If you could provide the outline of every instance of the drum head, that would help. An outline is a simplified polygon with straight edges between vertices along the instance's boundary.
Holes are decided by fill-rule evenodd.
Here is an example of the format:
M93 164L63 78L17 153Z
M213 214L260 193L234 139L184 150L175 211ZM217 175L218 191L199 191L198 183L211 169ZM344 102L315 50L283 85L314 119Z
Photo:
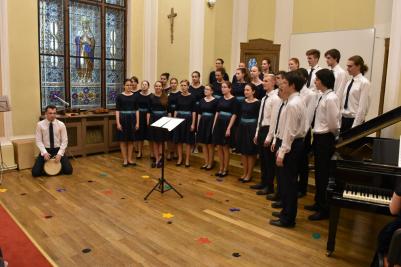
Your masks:
M44 165L44 170L46 174L52 176L56 175L60 173L62 167L60 162L56 162L56 160L55 159L51 159L47 161L46 161Z

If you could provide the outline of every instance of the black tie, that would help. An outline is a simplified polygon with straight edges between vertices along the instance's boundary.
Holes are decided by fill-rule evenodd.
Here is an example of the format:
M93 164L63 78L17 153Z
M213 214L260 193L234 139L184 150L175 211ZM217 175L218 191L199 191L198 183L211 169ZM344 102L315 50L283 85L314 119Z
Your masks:
M54 135L53 126L52 122L50 122L49 127L49 132L50 144L50 148L53 149L54 147Z
M309 88L311 83L312 77L312 76L314 69L312 68L309 74L307 82L307 87Z
M268 98L268 95L266 95L266 97L264 99L262 106L261 115L259 123L259 127L263 126L262 125L262 123L264 116L264 114L265 104Z
M275 134L277 134L279 122L280 121L280 117L282 109L285 103L283 102L280 107L277 118L276 126L275 127Z
M347 109L348 107L349 94L353 84L354 80L353 78L352 80L347 88L346 98L345 101L344 105L344 109Z
M320 97L317 104L316 108L315 108L312 122L311 127L314 128L315 124L316 115L319 104L322 98L322 96L320 96Z

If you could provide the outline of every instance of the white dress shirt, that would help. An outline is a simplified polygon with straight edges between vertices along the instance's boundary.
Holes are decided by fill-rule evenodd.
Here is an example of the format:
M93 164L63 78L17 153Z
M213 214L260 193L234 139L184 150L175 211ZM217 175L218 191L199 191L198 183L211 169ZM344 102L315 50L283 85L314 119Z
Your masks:
M335 77L334 91L337 95L341 104L342 101L341 100L343 95L343 91L348 80L349 80L349 76L347 72L338 64L337 64L332 70Z
M306 130L309 130L313 117L317 101L319 95L315 92L306 87L306 85L304 85L300 92L300 95L306 107L306 114L307 112L306 120L307 118L306 125Z
M312 73L311 81L310 84L309 89L310 89L316 93L318 90L316 88L315 84L316 76L316 72L321 69L323 69L318 65L314 65L316 66L307 69L308 73L309 76L310 73L312 68L314 69Z
M278 100L273 107L272 112L270 124L271 126L269 129L268 135L266 137L265 142L272 142L272 144L276 144L276 140L279 135L279 130L280 126L283 122L282 117L286 106L286 102L284 102L281 98L279 102ZM280 108L283 103L285 103L284 104L281 111L280 116L279 124L277 126L277 122ZM277 127L277 132L276 129L276 125Z
M255 139L256 138L258 137L259 125L262 127L265 126L269 126L271 125L271 121L272 113L273 109L276 104L281 102L280 98L278 96L276 90L272 90L268 93L262 98L260 107L259 112L257 127L255 135ZM262 109L263 111L263 118L261 122L262 113Z
M42 156L48 153L45 148L50 148L50 140L49 129L50 121L45 119L37 123L36 134L36 144L40 151ZM56 119L51 123L53 123L54 145L55 149L59 147L58 155L63 156L68 144L68 140L67 131L64 123Z
M291 149L292 144L295 139L305 137L306 133L306 125L305 127L306 119L306 108L304 102L300 96L299 92L293 92L288 99L284 113L282 116L283 123L280 123L279 127L279 131L282 136L282 143L278 151L278 157L283 158Z
M354 121L352 127L358 126L364 122L369 107L370 101L369 97L371 85L369 80L360 73L357 76L353 77L354 82L353 83L349 93L348 104L347 110L344 107L346 97L348 85L351 83L352 79L347 82L344 88L343 93L341 105L341 113L343 117L348 118L354 118Z
M317 105L314 125L313 132L317 134L322 134L331 132L336 136L338 135L340 127L340 105L338 97L332 89L327 89L321 96L321 98Z

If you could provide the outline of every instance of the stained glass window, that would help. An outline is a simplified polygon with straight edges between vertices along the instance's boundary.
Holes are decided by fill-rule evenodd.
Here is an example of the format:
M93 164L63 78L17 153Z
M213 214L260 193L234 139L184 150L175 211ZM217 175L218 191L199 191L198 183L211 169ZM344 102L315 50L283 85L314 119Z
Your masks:
M41 105L43 110L49 104L55 104L61 108L62 104L56 97L64 99L69 102L72 108L91 109L100 107L115 108L115 96L122 91L125 72L125 32L126 0L92 0L92 2L76 0L39 0L39 24L41 84Z

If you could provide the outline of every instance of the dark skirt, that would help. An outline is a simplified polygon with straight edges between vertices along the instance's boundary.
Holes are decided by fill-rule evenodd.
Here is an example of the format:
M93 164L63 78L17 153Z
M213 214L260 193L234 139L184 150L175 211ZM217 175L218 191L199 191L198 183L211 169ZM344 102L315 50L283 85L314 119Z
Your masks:
M149 132L149 139L150 141L159 142L157 143L167 141L169 140L169 133L167 130L154 127L150 126L149 129L148 134ZM150 125L152 124L161 118L167 116L167 112L161 111L155 111L157 112L152 112L150 116Z
M116 135L117 141L124 142L129 142L136 141L136 134L135 130L136 120L136 116L135 112L129 113L120 112L120 115L119 120L122 127L122 131L121 131L117 129Z
M212 131L214 119L214 113L205 112L200 115L202 115L200 121L199 120L199 125L197 133L197 137L196 139L197 143L206 144L212 144Z
M244 155L256 155L258 152L258 147L253 141L256 132L257 124L257 120L255 119L244 119L240 118L239 123L237 131L237 143L236 147L238 152Z
M221 111L220 114L217 119L216 122L215 126L212 133L212 144L219 145L229 145L232 147L233 144L235 139L235 130L234 132L232 128L231 130L229 138L225 136L227 128L229 124L232 115L223 115Z
M195 144L195 131L191 131L192 117L192 112L183 112L177 111L177 118L181 118L185 119L182 123L177 126L173 131L173 142L176 143Z
M139 128L136 132L136 139L137 141L141 141L148 140L148 135L147 116L147 111L141 111L140 109L139 114Z

